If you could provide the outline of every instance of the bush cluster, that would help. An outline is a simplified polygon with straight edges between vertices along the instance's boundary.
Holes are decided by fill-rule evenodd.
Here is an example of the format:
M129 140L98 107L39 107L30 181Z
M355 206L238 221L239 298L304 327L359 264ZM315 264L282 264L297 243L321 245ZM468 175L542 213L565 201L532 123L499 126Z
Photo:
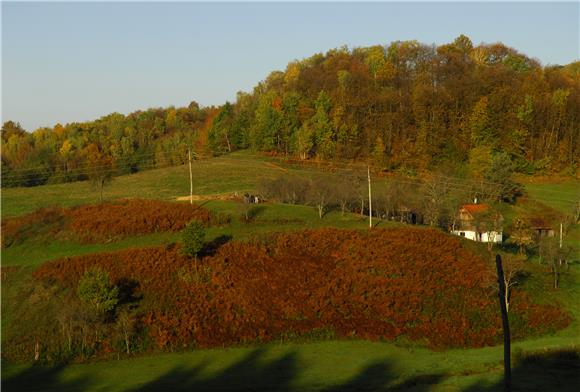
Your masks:
M267 240L248 243L230 242L199 261L205 279L193 279L195 268L190 258L183 255L179 246L123 250L119 252L82 256L45 263L32 274L37 284L55 283L62 291L76 287L86 271L97 266L107 272L113 282L133 282L131 297L140 299L132 311L136 320L132 344L140 350L177 350L194 347L208 347L280 340L287 336L307 336L313 331L324 330L339 338L392 339L402 336L423 342L433 348L486 346L498 343L502 336L497 297L491 288L495 283L494 265L462 247L460 240L430 229L404 229L363 232L334 229L323 229L271 236ZM512 332L515 338L544 333L567 326L570 318L554 306L534 304L524 292L515 292L509 316L518 320ZM95 353L106 354L105 347L119 347L114 332L117 321L113 320L101 329L103 338L94 344ZM3 347L5 356L34 348L32 335L20 338L8 338ZM37 326L37 331L45 330L48 338L44 349L56 351L64 344L57 333L49 334L55 323ZM45 309L40 302L26 311L39 313Z
M83 243L95 243L114 240L132 236L169 231L180 231L192 220L196 220L207 226L214 224L221 224L227 221L226 217L215 215L201 207L189 204L140 199L126 199L108 203L86 205L68 209L60 208L45 208L20 217L4 219L2 223L3 247L15 245L42 233L51 234L51 240L56 237L77 240Z

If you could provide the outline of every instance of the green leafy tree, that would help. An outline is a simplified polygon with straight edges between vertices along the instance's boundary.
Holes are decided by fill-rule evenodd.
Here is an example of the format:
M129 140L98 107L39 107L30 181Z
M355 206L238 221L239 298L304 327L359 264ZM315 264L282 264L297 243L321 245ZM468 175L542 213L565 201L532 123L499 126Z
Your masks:
M231 152L233 148L232 138L231 134L233 126L233 106L227 101L214 120L212 126L209 131L208 138L209 145L212 151L220 153L226 151Z
M508 154L501 152L493 155L490 166L484 171L484 179L493 185L498 198L498 199L509 202L513 202L520 191L519 187L513 179L513 175L515 170L515 166Z
M310 123L311 122L304 122L294 135L293 142L293 150L299 155L300 159L305 160L308 156L314 146L314 132Z
M321 91L316 102L316 112L312 119L316 143L316 147L318 156L323 159L329 159L334 157L336 147L334 130L329 117L329 113L331 104L330 97L323 91Z
M195 262L196 274L198 273L197 258L199 254L203 248L204 244L205 233L205 229L202 223L193 219L192 221L188 223L182 232L182 253L189 257L193 257Z
M77 293L81 301L87 305L98 315L102 315L107 312L113 310L119 301L119 289L111 283L108 273L98 268L86 270L77 287Z
M99 201L103 202L103 190L106 184L112 182L113 170L112 158L101 152L96 144L90 144L87 149L88 171L89 179L93 185L99 192Z
M495 144L495 134L491 126L488 105L488 100L487 96L484 96L476 103L469 119L469 126L471 133L471 142L473 147L485 145L489 146Z
M512 229L508 241L518 246L520 254L526 254L526 248L531 247L534 243L533 231L530 225L522 218L517 217L514 221L512 225Z

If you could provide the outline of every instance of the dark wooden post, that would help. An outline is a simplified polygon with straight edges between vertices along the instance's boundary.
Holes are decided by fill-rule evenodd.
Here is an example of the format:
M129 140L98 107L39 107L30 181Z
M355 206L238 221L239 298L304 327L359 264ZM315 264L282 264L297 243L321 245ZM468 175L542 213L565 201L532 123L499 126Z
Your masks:
M496 256L496 265L498 277L499 290L498 294L502 318L504 339L504 386L506 391L511 391L511 370L510 347L510 335L508 314L505 299L506 290L503 270L501 257L498 253Z

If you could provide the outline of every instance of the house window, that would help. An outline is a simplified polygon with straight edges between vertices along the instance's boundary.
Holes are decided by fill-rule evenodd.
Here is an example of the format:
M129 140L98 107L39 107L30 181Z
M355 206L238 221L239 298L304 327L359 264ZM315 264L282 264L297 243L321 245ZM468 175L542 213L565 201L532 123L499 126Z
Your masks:
M465 237L465 232L460 232L460 236Z

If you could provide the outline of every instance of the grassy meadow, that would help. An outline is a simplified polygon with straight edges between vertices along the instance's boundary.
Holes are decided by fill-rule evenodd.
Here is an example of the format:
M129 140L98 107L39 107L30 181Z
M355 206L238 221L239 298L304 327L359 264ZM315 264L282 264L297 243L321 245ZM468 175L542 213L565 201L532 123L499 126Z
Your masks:
M2 386L5 390L48 391L105 391L224 390L347 391L378 390L489 391L502 390L502 347L432 351L418 344L402 340L391 342L373 342L357 340L321 340L315 341L282 341L269 344L209 349L120 358L116 360L64 364L52 367L35 366L2 362ZM534 278L521 282L526 289L541 293L540 300L567 308L573 320L570 326L549 336L536 337L517 342L512 346L515 390L575 390L580 382L580 366L577 354L580 349L580 256L580 227L572 225L566 241L575 247L576 254L568 270L562 276L560 290L551 289L551 277L547 267L532 258L527 264ZM30 278L31 271L44 262L58 258L138 247L168 244L179 241L179 233L157 233L101 244L85 244L57 241L49 237L34 238L2 250L2 267L20 267L2 276L2 328L16 328L19 323L11 318L11 309L19 304L20 290ZM242 217L247 206L235 200L201 200L195 202L213 211L231 215L230 224L208 228L208 241L224 235L234 240L244 240L274 232L291 231L306 228L332 227L367 229L369 220L356 214L330 211L321 220L315 208L307 206L267 203L254 207L252 220L246 223ZM226 195L254 190L262 177L274 177L285 171L307 176L315 172L312 168L285 167L264 158L255 158L243 152L225 157L196 161L194 165L194 194L199 195ZM115 178L105 189L105 198L109 200L132 197L172 200L189 194L189 175L187 166L152 170ZM98 194L87 182L2 190L2 217L18 216L46 206L70 206L98 202ZM527 198L563 213L569 212L578 196L578 181L568 180L556 183L526 183ZM505 206L507 220L519 209L526 206ZM378 227L398 227L400 223L376 221Z

